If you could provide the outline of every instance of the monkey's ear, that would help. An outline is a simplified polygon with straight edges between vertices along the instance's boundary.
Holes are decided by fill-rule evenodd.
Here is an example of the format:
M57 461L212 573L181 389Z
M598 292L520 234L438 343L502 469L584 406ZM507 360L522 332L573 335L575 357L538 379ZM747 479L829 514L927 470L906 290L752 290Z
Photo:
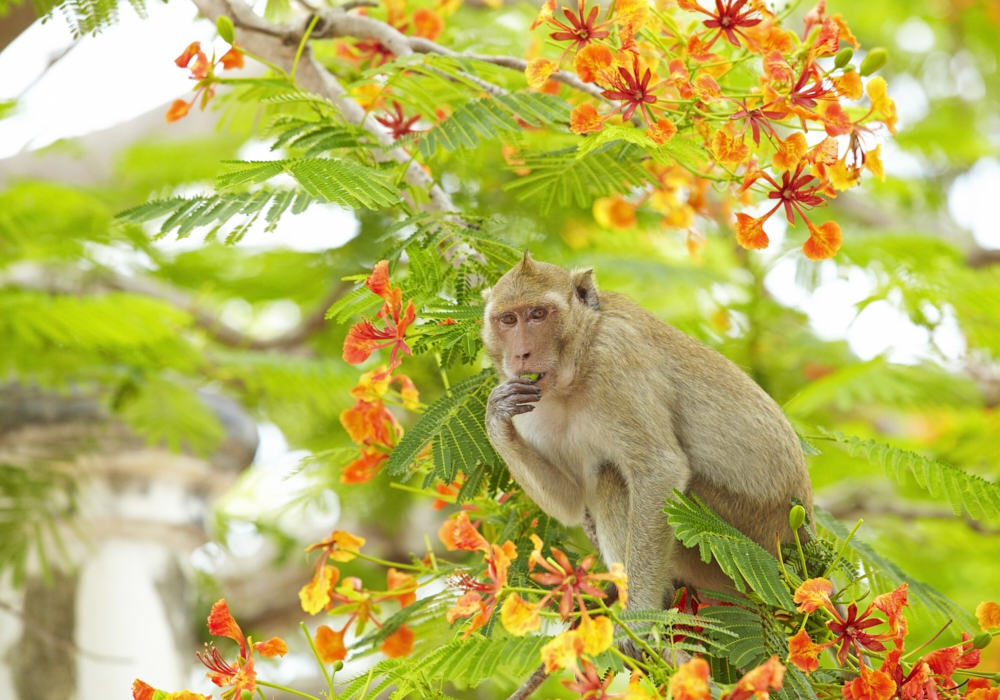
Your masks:
M576 270L571 273L572 282L577 299L591 308L596 310L599 309L599 298L596 284L593 278L593 268L581 270Z
M525 250L523 257L520 263L522 270L527 270L532 266L533 260L528 249Z

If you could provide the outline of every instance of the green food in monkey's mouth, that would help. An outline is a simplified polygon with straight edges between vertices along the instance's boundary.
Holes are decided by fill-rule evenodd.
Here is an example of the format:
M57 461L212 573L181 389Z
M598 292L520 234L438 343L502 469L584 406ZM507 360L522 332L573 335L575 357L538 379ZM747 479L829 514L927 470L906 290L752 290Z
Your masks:
M536 383L541 377L543 377L545 373L524 373L518 376L522 377L520 378L525 378L529 379L532 383Z

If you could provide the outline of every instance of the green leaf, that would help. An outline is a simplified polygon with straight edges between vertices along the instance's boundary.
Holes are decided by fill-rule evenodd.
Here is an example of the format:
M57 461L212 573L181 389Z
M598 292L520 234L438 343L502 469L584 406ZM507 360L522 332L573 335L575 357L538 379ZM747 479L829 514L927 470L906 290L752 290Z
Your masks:
M786 610L794 610L794 604L787 588L780 575L777 561L761 547L720 518L693 493L690 499L680 492L674 491L675 500L668 501L664 511L668 516L668 521L675 529L675 536L687 547L699 546L702 560L707 563L714 557L723 572L733 580L738 590L746 592L746 584L768 604Z
M963 506L974 519L979 519L982 513L989 517L997 517L1000 513L1000 484L994 483L950 465L888 444L844 434L838 431L830 431L820 427L820 432L831 440L850 446L851 457L861 453L872 466L881 466L886 475L901 483L905 482L906 473L910 473L918 485L936 497L946 494L956 515L961 515Z

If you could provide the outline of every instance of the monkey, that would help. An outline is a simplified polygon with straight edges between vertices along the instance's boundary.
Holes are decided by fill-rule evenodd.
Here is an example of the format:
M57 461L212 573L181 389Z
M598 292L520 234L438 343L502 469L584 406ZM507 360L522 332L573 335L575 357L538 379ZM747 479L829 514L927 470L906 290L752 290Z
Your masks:
M698 548L688 549L676 541L663 509L675 490L697 496L727 522L775 556L778 542L793 539L788 517L793 497L812 515L812 491L801 442L776 402L733 362L650 313L620 293L598 290L592 268L571 271L532 259L528 253L485 292L482 340L500 381L488 397L485 420L487 435L521 489L548 515L568 526L582 525L606 564L621 563L627 576L629 609L669 608L677 586L731 591L734 583L713 563L702 563Z

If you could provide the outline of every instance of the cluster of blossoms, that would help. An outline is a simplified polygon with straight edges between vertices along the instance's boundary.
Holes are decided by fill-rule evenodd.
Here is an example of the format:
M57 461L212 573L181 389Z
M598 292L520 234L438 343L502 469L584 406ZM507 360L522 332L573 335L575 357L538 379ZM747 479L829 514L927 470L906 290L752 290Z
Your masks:
M964 693L953 677L956 671L974 669L980 663L980 650L991 642L991 629L1000 627L1000 606L991 602L981 604L976 612L983 632L974 639L963 631L961 643L928 652L915 661L906 661L911 654L903 652L908 623L901 610L908 605L906 583L891 592L875 597L862 613L853 601L842 615L831 599L833 585L828 579L819 578L806 580L795 592L794 599L798 611L810 615L818 612L829 617L826 623L830 639L816 643L803 626L789 641L789 662L809 675L819 667L818 655L826 649L836 648L836 661L841 667L858 670L858 677L844 683L842 694L846 700L932 700L963 697L972 700L997 700L1000 692L987 678L973 677L965 684ZM870 668L866 656L882 661L878 668ZM884 625L885 631L876 633L871 630ZM876 611L885 616L884 620L875 616Z
M406 0L385 0L384 4L385 10L384 21L402 34L423 38L435 42L445 30L445 16L454 12L460 3L444 3L439 6L440 11L426 7L419 7L411 11ZM385 45L375 39L337 40L335 46L336 55L359 69L366 68L376 68L394 59L394 53ZM357 13L361 15L367 15L366 8L358 8Z
M221 65L224 70L238 69L244 67L244 54L241 48L233 41L229 50L218 59L209 60L198 42L191 43L175 61L176 66L190 71L190 79L196 81L195 92L190 101L176 99L166 113L166 121L172 123L186 116L193 105L200 100L200 107L202 111L215 94L215 86L218 81L214 70Z
M347 615L348 619L339 632L326 625L320 625L316 631L315 644L319 656L323 663L332 663L346 659L347 650L344 640L347 631L354 623L356 635L361 635L369 622L380 628L382 624L375 615L379 605L391 600L398 602L402 609L416 601L417 582L415 577L391 567L387 570L385 591L367 591L357 577L346 577L340 581L340 570L328 562L348 562L356 558L365 540L345 531L333 531L329 537L308 547L305 552L321 551L321 556L317 559L314 577L299 592L302 609L312 616L325 609L331 615ZM415 639L414 632L404 625L388 636L379 649L390 658L408 655L412 651Z
M390 364L363 374L357 386L350 391L356 403L341 414L340 420L351 439L361 448L360 456L342 469L341 483L354 484L367 482L379 473L403 434L402 427L384 403L391 384L399 384L397 395L401 407L415 411L419 409L419 392L410 378L404 375L393 376L392 372L401 364L400 353L411 354L405 338L406 331L415 320L414 302L410 299L404 308L401 288L391 286L388 274L388 261L382 260L375 265L372 274L366 278L366 287L385 301L375 319L364 319L351 327L344 344L343 359L351 365L366 361L375 350L391 346Z
M650 162L659 184L636 197L599 199L594 208L595 219L609 228L620 230L635 226L635 209L647 203L664 217L664 226L690 228L694 213L717 217L697 184L712 180L728 183L730 199L746 206L763 194L774 206L759 217L740 212L736 218L737 242L747 249L762 249L769 244L763 223L781 208L792 226L801 218L810 233L802 251L812 260L828 259L840 248L841 230L835 222L813 224L806 212L858 183L863 169L884 178L879 146L873 147L872 122L880 122L894 134L897 113L881 77L862 80L885 64L885 50L872 50L858 69L850 62L859 44L840 15L827 16L823 0L806 15L802 36L786 29L761 0L716 0L710 10L694 0L676 0L681 13L662 12L643 0L620 0L609 5L602 20L600 7L586 8L585 0L579 0L577 8L558 10L556 0L548 0L531 29L544 25L551 41L565 45L559 58L533 57L526 69L528 84L540 90L568 59L580 79L601 88L601 97L580 100L571 113L571 129L578 134L598 133L610 125L645 125L644 135L629 136L629 141L645 140L647 150L657 150L678 137L703 148L711 160L704 169L683 165L686 175ZM759 65L757 85L746 87L745 72ZM677 203L677 186L692 192L685 202ZM867 95L867 107L849 105Z
M209 633L214 636L228 638L236 642L239 646L235 661L230 663L212 643L206 644L205 651L197 656L208 669L207 677L217 686L227 688L221 698L243 697L256 691L258 686L257 674L254 665L253 653L270 658L284 656L288 651L287 643L275 636L264 642L253 643L251 638L246 637L230 612L225 598L214 603L207 622ZM157 690L137 678L132 687L133 700L210 700L205 696L185 690L173 693Z

